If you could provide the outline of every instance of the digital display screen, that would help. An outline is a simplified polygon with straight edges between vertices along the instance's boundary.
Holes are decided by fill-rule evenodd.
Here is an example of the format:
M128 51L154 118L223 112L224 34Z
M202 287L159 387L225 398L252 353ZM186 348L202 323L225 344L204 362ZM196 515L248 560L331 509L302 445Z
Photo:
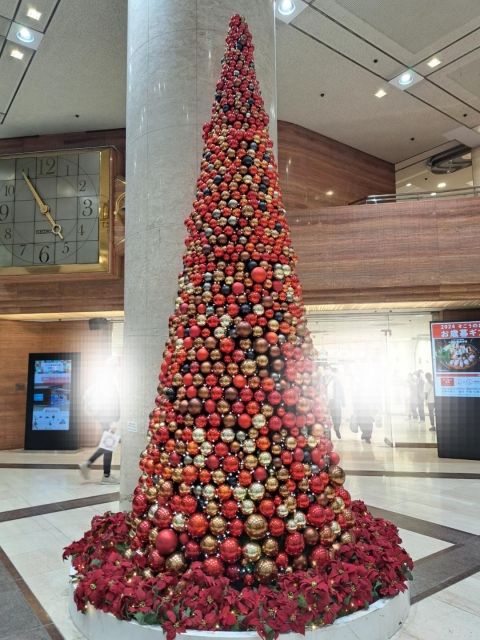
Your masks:
M70 427L70 404L72 369L72 360L35 360L33 400L32 430L41 431L53 430L58 431L68 431Z
M467 321L469 322L431 323L431 339L432 343L435 396L440 397L480 397L480 321Z

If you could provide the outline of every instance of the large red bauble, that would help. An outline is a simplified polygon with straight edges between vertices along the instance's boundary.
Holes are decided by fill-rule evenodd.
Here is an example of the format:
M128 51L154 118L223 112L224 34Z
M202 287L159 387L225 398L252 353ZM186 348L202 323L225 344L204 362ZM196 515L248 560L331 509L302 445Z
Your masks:
M205 560L202 565L202 570L203 568L204 573L210 576L217 577L221 576L224 572L224 566L222 562L219 558L215 557L210 557Z
M234 282L232 285L231 289L234 295L239 295L244 292L244 287L243 283L239 282Z
M275 503L270 499L263 499L260 503L259 509L260 513L266 517L267 518L271 518L275 512Z
M146 511L148 504L148 500L145 494L138 494L133 498L132 505L132 511L136 516L141 515Z
M209 355L209 354L208 350L202 347L196 352L196 359L202 362L208 359Z
M340 461L340 457L337 453L332 451L330 454L330 464L333 465L338 465L338 464Z
M219 549L219 554L221 559L225 562L229 564L233 564L240 559L242 553L242 549L237 539L230 537L221 542Z
M232 582L235 582L239 580L241 576L241 570L239 566L237 565L229 565L226 570L226 574L227 578Z
M153 549L149 554L147 560L149 567L155 571L159 571L164 568L165 564L165 559L157 549Z
M268 473L265 468L261 467L257 467L254 472L253 474L254 478L257 482L263 482L267 479L268 475Z
M155 541L155 545L157 549L161 554L165 556L171 554L176 550L178 543L178 536L173 530L169 529L162 529L158 534Z
M254 282L258 283L262 283L266 280L267 276L267 274L266 270L262 267L255 267L251 272L251 278Z
M330 559L329 552L326 548L322 546L317 546L319 547L314 548L309 558L310 566L315 567L322 567L328 563Z
M210 455L206 460L207 467L211 470L213 470L218 469L220 465L220 461L218 457L215 455Z
M187 524L187 528L189 533L192 537L197 538L202 537L206 532L208 528L208 521L205 515L198 513L194 513L189 519Z
M313 526L319 528L325 523L326 519L325 510L320 504L314 504L309 507L307 514L307 522Z
M296 556L300 555L305 547L305 543L303 535L299 531L288 534L285 539L285 550L289 555Z
M197 505L197 501L194 497L190 495L187 495L182 498L182 504L181 508L182 512L188 515L190 515L194 513L196 509Z
M227 500L223 503L222 508L222 513L226 518L230 519L234 518L238 510L238 507L236 501L232 500Z
M275 537L279 537L284 534L285 527L284 522L279 518L273 517L270 521L268 527L271 534Z

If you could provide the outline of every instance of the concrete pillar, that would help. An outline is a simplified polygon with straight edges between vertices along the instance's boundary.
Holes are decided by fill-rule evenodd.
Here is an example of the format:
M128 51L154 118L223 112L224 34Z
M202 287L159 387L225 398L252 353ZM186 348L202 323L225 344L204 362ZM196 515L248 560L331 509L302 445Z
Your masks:
M203 146L202 127L210 118L216 83L219 78L229 20L233 14L240 13L246 17L253 36L257 74L270 118L270 133L276 143L275 25L273 0L128 0L126 192L125 266L124 403L122 414L121 509L127 510L140 473L138 467L139 455L145 447L149 413L153 409L163 351L168 332L168 319L174 308L186 232L183 222L192 209Z
M472 169L473 187L480 187L480 147L476 147L471 150L472 165Z

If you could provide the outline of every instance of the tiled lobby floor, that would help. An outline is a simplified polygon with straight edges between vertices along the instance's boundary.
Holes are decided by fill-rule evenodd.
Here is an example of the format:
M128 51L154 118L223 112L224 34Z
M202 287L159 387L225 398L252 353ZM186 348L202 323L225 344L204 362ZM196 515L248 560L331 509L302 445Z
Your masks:
M362 498L378 515L387 516L399 525L404 544L417 562L412 592L415 601L407 621L394 640L450 640L456 637L466 640L480 640L480 467L480 463L438 459L433 449L392 449L380 442L369 445L348 439L334 443L347 473L347 487L354 498ZM82 638L70 620L68 612L68 565L62 562L61 555L64 546L84 533L94 515L119 506L116 502L100 502L103 495L112 496L117 488L98 485L102 471L94 469L91 482L85 483L75 468L63 468L59 465L75 465L89 455L89 451L72 454L23 453L0 451L0 547L38 600L65 640ZM11 627L0 628L0 638L7 640L31 640L60 637L51 634L52 624L41 627L32 627L14 634ZM19 508L46 511L40 515L17 518ZM70 501L91 498L98 503L73 509ZM11 465L49 465L53 463L58 468L11 468ZM466 479L450 476L461 473L476 474ZM442 477L423 476L424 472ZM30 625L37 624L30 615ZM379 476L363 475L374 472ZM0 591L2 575L0 566Z

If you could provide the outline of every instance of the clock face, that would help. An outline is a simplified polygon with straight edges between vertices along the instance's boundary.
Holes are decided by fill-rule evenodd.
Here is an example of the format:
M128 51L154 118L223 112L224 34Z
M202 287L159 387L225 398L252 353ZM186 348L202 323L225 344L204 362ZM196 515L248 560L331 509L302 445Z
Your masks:
M100 259L99 224L101 150L80 153L46 154L0 158L0 268L99 264ZM41 204L44 210L48 207L48 216L41 212Z

